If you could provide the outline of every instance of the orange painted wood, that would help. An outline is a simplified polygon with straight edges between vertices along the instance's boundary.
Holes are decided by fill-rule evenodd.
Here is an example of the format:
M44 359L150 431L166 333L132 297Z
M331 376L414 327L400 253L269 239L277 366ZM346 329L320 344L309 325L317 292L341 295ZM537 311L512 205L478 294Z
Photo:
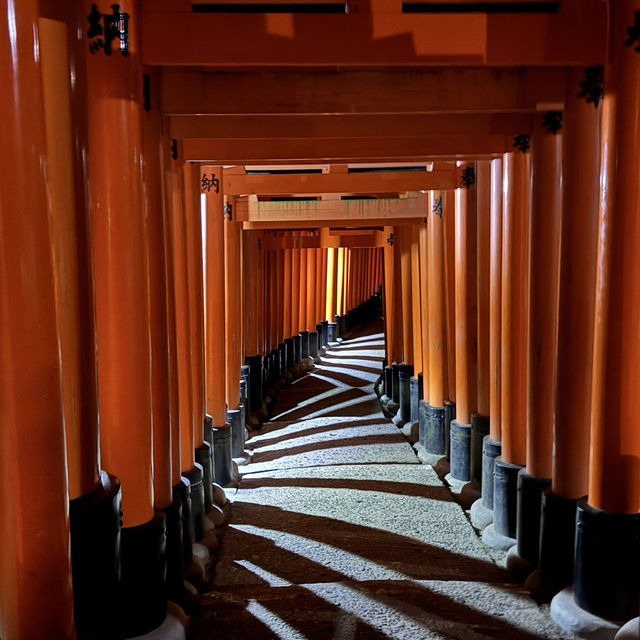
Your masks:
M77 154L87 147L84 139L75 149L74 136L83 136L71 117L71 104L73 99L69 78L70 59L75 55L67 43L67 24L61 21L40 18L39 27L44 112L46 129L47 174L50 202L50 227L55 278L57 320L59 333L69 487L69 497L73 499L92 492L100 483L97 372L94 308L89 229L85 211L86 199L83 181L76 178Z
M491 160L477 162L477 336L477 413L481 416L489 417L490 413L490 326L490 255L491 195Z
M306 280L307 284L306 299L306 324L307 330L314 332L316 323L316 305L318 294L318 282L316 279L317 260L316 249L307 249L307 275Z
M611 53L604 68L607 80L603 104L602 183L606 188L601 191L594 336L589 492L589 501L592 506L611 512L632 513L640 512L640 477L637 470L640 457L640 433L637 427L640 375L637 364L640 353L640 339L637 322L640 312L640 296L638 292L640 261L636 245L640 232L640 193L638 179L640 172L640 159L638 155L640 107L640 57L633 47L625 44L640 9L639 0L622 0L611 5L610 40Z
M552 474L556 362L560 235L562 208L562 133L552 133L542 126L541 114L540 125L534 131L531 154L532 174L532 190L530 271L528 383L527 406L527 471L537 478L551 478Z
M162 181L164 170L163 164L171 158L162 136L161 118L158 109L158 72L151 69L145 69L151 78L151 103L154 107L143 116L143 143L145 151L144 176L145 184L144 197L149 220L148 228L149 238L149 266L151 353L153 436L153 472L154 508L159 511L168 507L173 503L172 489L174 477L172 469L171 428L170 384L167 285L168 273L165 242L165 221L168 215Z
M307 329L307 292L308 294L307 279L308 272L307 265L307 249L299 249L300 268L300 289L298 313L298 325L301 332Z
M490 257L490 311L489 326L490 334L489 338L490 398L490 438L496 442L501 442L501 366L502 268L503 171L503 158L498 158L491 161L491 186Z
M205 307L206 327L205 336L206 352L206 412L212 416L214 428L223 428L226 424L226 398L225 371L226 355L225 332L225 273L224 196L221 188L217 194L215 188L203 191L205 196L206 228L205 244L206 248L206 303ZM222 166L200 166L200 183L205 176L210 180L216 179L221 180L223 173ZM247 348L255 347L257 326L252 337L247 336ZM196 422L196 428L201 430L201 422ZM247 277L247 290L250 285ZM255 301L255 296L248 298Z
M600 153L600 111L577 95L575 89L584 78L583 70L574 70L569 77L563 124L563 198L562 209L557 358L554 447L552 489L559 497L575 499L587 494L588 489L591 398L596 264L597 260Z
M325 262L327 250L321 248L316 251L316 269L315 280L317 289L315 313L314 314L314 321L317 326L324 318L324 315L327 279L326 276L326 266Z
M518 151L505 155L503 167L504 175L503 228L502 284L501 409L502 456L506 462L524 466L526 462L527 437L526 433L528 378L529 257L531 194L530 189L530 154Z
M448 191L443 193L443 242L444 264L444 274L446 345L446 374L445 399L453 403L456 403L456 329L455 306L455 191Z
M191 346L191 359L193 390L194 442L197 448L203 444L204 436L205 402L205 351L203 261L203 241L201 215L200 171L197 165L184 163L183 167L185 187L185 213L187 237ZM220 255L222 269L224 269L224 250ZM224 301L224 288L220 299ZM224 341L224 331L219 338ZM224 362L220 371L224 371ZM219 230L223 236L223 229Z
M343 295L344 287L345 255L347 249L339 248L337 250L336 287L336 315L342 315L345 313L344 306L344 293ZM334 317L331 321L335 321Z
M52 239L45 162L47 147L38 43L39 2L30 1L3 3L0 21L4 44L0 52L0 77L11 98L3 108L2 133L4 151L0 181L0 298L4 303L0 319L0 403L3 409L0 424L0 501L4 513L0 519L0 611L0 632L5 639L42 640L53 637L68 640L75 639L71 578L65 433L56 311L55 275L52 266Z
M284 249L284 273L283 292L284 296L283 331L284 338L287 339L293 335L292 328L292 249Z
M201 138L214 139L262 139L313 138L330 139L343 137L358 138L406 138L436 135L507 135L530 134L533 126L533 112L463 113L416 113L343 114L201 115L177 115L168 117L169 134L172 138L185 139ZM386 175L349 174L283 175L230 175L226 177L225 192L240 195L250 193L280 195L298 193L361 193L393 191L410 191L455 188L455 171L392 173Z
M300 253L301 249L294 249L291 254L292 264L292 283L291 306L291 314L292 318L291 323L292 336L296 337L301 330L300 321L300 294L301 288Z
M256 309L257 313L258 341L259 355L264 355L266 352L266 315L267 311L266 306L266 252L262 247L262 234L258 239L257 248L258 248L255 265L257 272L256 282L257 286L257 296L253 299L258 302Z
M419 227L418 238L419 278L420 283L419 292L419 321L421 328L422 340L421 344L422 352L423 394L422 399L429 403L430 391L430 337L429 314L429 232L430 221L429 218L425 218L425 222ZM430 208L433 195L433 191L430 195Z
M414 374L417 377L419 373L423 373L424 369L423 360L423 338L421 314L421 287L419 253L419 235L423 224L419 227L415 226L409 230L411 269L411 304L413 339L413 352Z
M139 525L153 518L153 473L151 374L151 345L149 323L149 286L147 276L147 225L143 194L142 101L141 69L136 24L132 20L129 32L130 57L86 54L87 73L88 145L92 156L88 164L91 195L91 214L96 294L96 309L98 344L101 460L104 468L121 480L123 520L126 527ZM137 2L128 0L120 5L122 11L136 15ZM109 6L100 3L99 10L110 11Z
M329 248L325 250L327 251L326 300L325 319L329 322L335 322L335 318L337 306L337 257L338 249L333 248Z
M176 184L179 174L177 170L180 161L171 157L170 150L170 141L164 137L163 141L164 155L167 159L163 166L164 174L165 216L164 220L165 236L165 253L167 281L167 320L169 371L169 398L171 433L171 453L172 487L180 482L182 469L181 458L180 420L181 413L179 384L180 370L180 363L178 353L178 323L176 311L176 250L173 229L182 211L180 193Z
M285 336L284 334L283 327L285 313L284 298L284 250L279 250L276 255L277 283L276 306L276 337L277 345L283 344Z
M258 319L255 311L257 304L258 289L257 280L258 241L260 233L255 231L244 231L243 236L243 242L242 246L243 254L244 305L245 347L245 358L260 354L258 331Z
M185 214L184 179L181 159L173 163L172 225L174 286L178 367L179 419L181 462L181 471L187 471L193 468L195 460L193 394L193 376L191 362L190 312L189 299L186 220Z
M226 335L225 355L226 363L225 373L226 383L226 401L230 410L238 409L240 401L240 391L239 387L240 375L240 367L243 365L240 336L242 328L241 315L241 293L242 289L241 274L240 238L241 232L240 223L225 218L224 225L225 257L225 307L226 319L225 323ZM233 206L233 198L229 197L229 203Z
M413 158L417 164L428 159L438 159L444 156L466 156L504 153L512 147L512 136L501 134L456 134L403 138L386 137L376 138L363 138L341 137L330 139L272 139L250 140L224 139L213 140L202 138L184 140L183 145L186 160L193 162L222 162L226 164L269 163L280 161L291 163L314 161L318 158L328 158L333 163L372 161L402 161Z
M394 225L393 230L394 247L393 256L393 271L395 295L395 303L392 312L394 316L393 322L397 329L394 333L394 352L398 363L403 362L405 357L405 339L404 335L405 329L403 314L403 305L404 299L402 283L402 246L401 227Z
M394 246L390 240L383 248L384 274L384 314L386 339L385 344L388 364L391 365L398 357L396 350L396 339L395 335L398 329L394 323L394 311L396 294L394 272ZM384 228L387 237L391 240L393 236L393 227L389 227Z
M432 407L443 408L447 395L448 382L447 377L447 318L446 314L447 306L447 292L445 286L445 260L444 243L445 215L452 215L452 211L444 207L444 192L432 192L427 230L428 234L427 252L428 296L427 301L429 378L428 382L429 396L425 398Z
M456 382L456 421L465 424L470 424L472 415L477 409L477 207L476 202L477 190L475 184L467 188L460 188L455 191L455 314Z

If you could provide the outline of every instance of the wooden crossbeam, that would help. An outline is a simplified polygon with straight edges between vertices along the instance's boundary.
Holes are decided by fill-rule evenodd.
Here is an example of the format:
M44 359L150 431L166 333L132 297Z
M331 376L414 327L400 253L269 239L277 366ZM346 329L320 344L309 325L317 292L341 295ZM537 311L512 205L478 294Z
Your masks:
M401 2L358 3L370 10L331 15L196 13L188 0L142 2L141 20L142 62L151 65L201 65L226 69L263 67L268 66L330 68L345 66L505 65L515 67L527 65L589 66L604 61L606 34L606 6L601 0L563 0L557 13L548 14L424 13L403 12Z
M223 115L228 116L309 115L327 116L347 115L416 115L442 113L469 113L473 114L535 112L541 103L563 103L566 91L566 70L562 68L496 69L481 69L438 68L419 70L316 72L266 71L210 73L165 70L162 76L160 109L163 115ZM171 126L183 128L181 137L193 137L196 132L183 121L173 120ZM200 137L245 137L226 134L222 125ZM327 136L335 125L329 117L322 126ZM297 125L291 119L292 133L299 131L303 135L304 121ZM230 132L242 126L242 121L229 119ZM255 137L261 121L246 125ZM405 126L429 127L410 119ZM318 125L318 121L308 120L307 126ZM361 126L366 127L367 121L363 120Z
M428 171L365 173L289 174L263 175L232 174L225 172L223 182L225 195L246 195L253 194L267 196L273 196L334 193L339 194L353 194L366 195L370 194L430 190L442 190L455 189L460 183L462 170L454 166Z
M222 164L238 164L284 162L324 162L337 164L364 161L387 161L412 160L423 162L432 159L448 158L469 159L477 157L503 154L513 148L513 137L502 135L461 135L457 136L434 136L410 138L399 138L353 139L349 138L296 140L262 140L258 141L190 139L182 141L182 150L185 161L207 162Z
M302 222L313 222L317 225L322 225L332 221L351 222L365 222L370 226L372 220L386 220L386 224L393 223L394 218L420 219L425 217L428 205L427 194L413 193L409 197L397 199L347 200L260 201L254 196L236 199L236 209L235 216L238 221L259 222L276 222L284 225Z

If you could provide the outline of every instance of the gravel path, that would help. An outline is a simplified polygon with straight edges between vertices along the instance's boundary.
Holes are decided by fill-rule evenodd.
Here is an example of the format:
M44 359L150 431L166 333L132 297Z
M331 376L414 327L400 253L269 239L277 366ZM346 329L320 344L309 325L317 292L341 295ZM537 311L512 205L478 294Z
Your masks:
M430 466L420 464L405 436L381 414L373 386L380 373L384 347L382 332L370 327L328 351L314 370L281 390L270 421L246 443L251 458L238 468L242 477L237 487L225 490L232 506L211 593L203 598L202 612L194 621L194 636L199 640L214 638L260 640L268 638L341 640L389 638L401 640L502 638L543 639L569 638L550 620L547 607L538 606L492 557L471 526L465 514Z

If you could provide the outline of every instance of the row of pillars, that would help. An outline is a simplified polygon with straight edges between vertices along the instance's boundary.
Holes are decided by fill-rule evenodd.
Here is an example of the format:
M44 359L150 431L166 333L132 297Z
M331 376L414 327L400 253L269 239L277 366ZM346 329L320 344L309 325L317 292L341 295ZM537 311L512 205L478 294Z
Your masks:
M257 237L232 218L233 200L223 198L221 168L182 163L179 145L164 136L158 107L157 72L140 64L135 0L121 2L117 16L109 3L6 0L2 5L0 63L3 84L11 93L1 123L5 157L0 184L0 297L0 404L3 408L0 430L0 635L6 640L136 637L165 623L168 601L189 602L184 580L192 569L194 548L223 517L224 486L233 480L233 460L244 448L249 361L271 354L280 344L361 307L379 287L382 271L378 249L260 250Z
M640 260L636 245L640 232L640 159L638 155L640 104L640 54L628 45L626 27L633 22L637 2L612 2L611 56L605 68L588 70L596 85L586 92L583 69L570 72L564 111L539 114L533 135L514 138L514 151L494 160L477 162L473 172L466 172L464 186L452 192L430 192L428 217L419 225L390 228L385 251L384 296L388 359L381 402L396 424L415 440L420 459L448 472L447 481L464 496L482 490L470 513L488 545L510 549L509 566L527 576L530 589L553 597L552 616L570 631L577 631L575 611L618 623L637 616L640 590L640 401L637 364L640 353Z

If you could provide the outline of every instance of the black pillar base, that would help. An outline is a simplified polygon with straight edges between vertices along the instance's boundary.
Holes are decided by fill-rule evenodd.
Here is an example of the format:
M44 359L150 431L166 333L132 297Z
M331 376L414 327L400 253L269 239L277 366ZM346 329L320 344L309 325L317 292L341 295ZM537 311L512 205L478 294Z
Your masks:
M294 364L300 363L302 359L302 336L300 334L293 336L294 346Z
M401 427L409 421L411 417L411 396L410 381L414 371L413 365L403 363L398 366L399 400L399 404L397 416L393 420L394 424Z
M469 482L471 479L471 424L467 424L461 423L456 420L452 420L450 424L450 474L453 479L464 482Z
M295 363L295 346L293 338L285 338L286 352L286 363L287 369L293 367Z
M424 420L424 446L427 453L438 456L444 457L445 453L445 435L444 431L445 425L445 409L431 406L427 403L421 400L420 405L421 411L420 415L421 425Z
M318 345L318 332L309 332L309 356L315 360L316 362L319 358Z
M214 475L212 451L211 444L206 440L202 445L195 450L195 461L200 464L203 470L203 481L202 481L204 501L204 510L207 512L211 510L213 506L213 485Z
M391 366L392 368L392 390L391 399L387 405L387 409L390 413L395 414L399 407L399 391L400 387L399 378L399 364L394 362Z
M182 531L183 553L183 569L189 567L192 561L193 553L194 534L191 515L191 486L188 478L182 476L180 482L174 486L174 495L178 496L180 500L182 509Z
M419 423L419 402L422 397L421 389L422 383L422 373L418 377L412 376L410 380L410 421L412 425Z
M574 570L574 553L575 545L577 500L559 497L555 495L549 486L542 494L539 568L540 572L540 584L552 594L572 585Z
M346 314L341 316L335 316L338 324L338 330L339 336L344 338L348 331Z
M483 475L483 442L485 437L489 435L490 424L489 417L473 414L471 423L470 464L470 468L471 480L476 481L482 487Z
M523 467L505 462L500 455L495 459L494 472L494 493L493 506L494 516L493 527L498 534L510 538L516 539L517 528L518 474Z
M231 428L228 424L227 426L213 429L214 447L215 475L215 482L223 487L232 481L232 464L231 441Z
M200 464L196 462L193 468L182 472L182 476L186 478L189 482L190 490L190 510L192 538L194 542L201 539L204 533L203 528L203 520L205 508L204 499L203 474L203 470Z
M493 510L494 484L494 471L495 459L501 455L501 443L492 440L489 435L484 437L483 444L483 458L482 481L482 503L488 509Z
M521 469L518 475L517 530L516 528L517 552L520 557L534 565L538 565L540 537L541 503L543 491L552 484L550 479L537 478L529 474L525 469Z
M69 504L73 589L75 622L78 640L106 640L122 638L122 608L120 574L121 552L121 490L119 480L103 471L100 480L100 486L89 494L70 500Z
M126 638L145 634L159 627L165 619L167 611L166 585L165 581L166 569L166 538L165 515L160 511L149 521L138 526L122 528L122 561L121 565L122 583L124 634Z
M337 322L328 323L328 342L335 342L339 336L339 330Z
M640 514L620 514L606 512L595 508L588 504L586 499L580 499L577 504L577 519L573 592L576 604L590 613L605 619L623 623L638 615L638 604L640 600Z
M393 374L392 367L388 366L385 366L383 372L383 394L380 399L381 402L384 408L386 408L386 406L391 399L392 393L393 378Z
M328 336L328 332L329 322L325 320L324 319L321 323L322 331L322 344L323 348L327 347L329 339Z
M257 411L262 407L263 393L263 357L259 355L247 357L246 361L249 368L249 388L248 390L251 414Z
M309 331L305 330L300 332L301 342L301 351L302 359L305 359L309 357Z
M171 505L164 509L167 538L167 576L166 580L167 588L167 598L172 601L181 602L184 592L184 567L183 544L183 517L181 491L181 484L173 486L173 501Z
M284 342L278 345L279 358L278 360L279 366L278 377L282 378L287 369L287 346Z
M238 457L242 456L244 452L245 436L245 427L242 423L242 412L240 408L235 410L227 410L227 421L231 427L231 451L232 457Z
M444 426L445 448L445 455L447 459L450 459L451 440L451 423L456 417L456 404L449 401L445 401L445 417Z
M241 381L244 381L244 385L245 389L244 394L244 402L247 409L247 417L252 410L250 403L250 367L246 364L241 367ZM242 385L241 387L241 395L242 393Z

